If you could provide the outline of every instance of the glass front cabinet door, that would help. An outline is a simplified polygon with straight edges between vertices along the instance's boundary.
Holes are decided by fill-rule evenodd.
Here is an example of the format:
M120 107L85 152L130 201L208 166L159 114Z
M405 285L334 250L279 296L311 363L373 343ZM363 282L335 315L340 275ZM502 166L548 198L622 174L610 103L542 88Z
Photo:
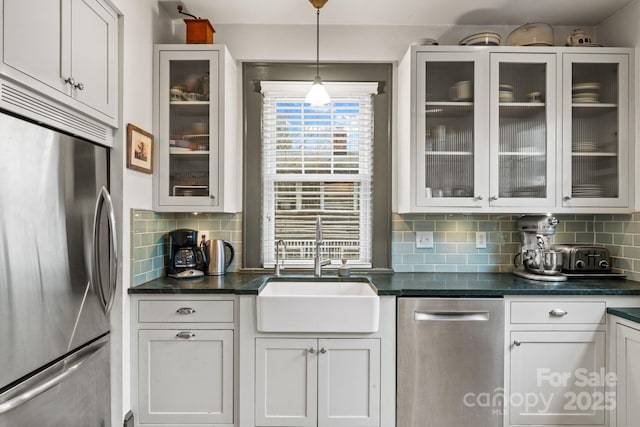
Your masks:
M563 117L565 121L563 128L563 184L562 201L563 207L629 207L629 146L630 142L629 127L629 75L629 58L627 54L606 53L598 55L564 53L563 58Z
M518 207L554 207L556 200L555 186L556 150L556 58L555 54L533 53L521 54L492 52L490 56L490 136L491 144L489 206Z
M483 134L485 108L480 107L482 100L486 99L485 70L485 56L471 52L465 53L450 53L418 52L416 59L416 111L414 155L415 167L415 204L419 207L444 206L465 207L479 207L486 203L486 172L482 166L488 164L487 141L479 136Z
M234 126L225 127L225 119L234 114L234 110L227 105L233 93L225 98L225 79L231 80L229 69L225 70L225 64L231 58L226 58L226 49L221 46L201 47L179 46L180 50L161 45L156 47L157 113L155 119L157 155L156 185L154 203L157 210L188 211L194 210L227 212L233 211L231 199L235 196L229 186L229 181L235 181L235 177L229 175L235 168L231 160L233 152L232 144L228 142Z

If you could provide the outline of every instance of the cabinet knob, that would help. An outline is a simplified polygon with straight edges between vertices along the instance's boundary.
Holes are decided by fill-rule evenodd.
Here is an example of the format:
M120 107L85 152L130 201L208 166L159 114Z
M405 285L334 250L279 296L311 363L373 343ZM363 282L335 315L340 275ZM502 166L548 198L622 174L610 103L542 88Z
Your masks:
M82 82L78 83L72 86L74 86L74 88L75 88L82 91L84 88L84 86Z
M63 81L66 83L70 85L75 86L75 81L72 76L68 77Z
M516 346L520 346L522 344L521 341L516 340L515 339L513 343L515 347Z
M327 349L325 348L321 348L320 350L320 354L321 353L323 354L327 352Z
M492 201L496 201L498 200L498 196L493 196L489 199Z
M482 201L484 198L485 197L481 194L474 196L474 199L480 201Z
M183 339L189 339L195 337L195 334L192 332L184 331L176 334L176 337Z
M562 317L568 314L568 312L564 310L560 309L552 309L549 313L550 316L557 317Z
M187 315L195 313L196 311L195 309L188 307L182 307L184 308L179 308L177 311L177 313L183 315Z
M216 198L216 196L212 194L209 195L210 199L212 199L212 200Z
M308 349L308 351L309 353L314 354L316 351L316 349L312 347L313 348Z
M563 199L563 201L567 201L571 200L571 196L564 196Z

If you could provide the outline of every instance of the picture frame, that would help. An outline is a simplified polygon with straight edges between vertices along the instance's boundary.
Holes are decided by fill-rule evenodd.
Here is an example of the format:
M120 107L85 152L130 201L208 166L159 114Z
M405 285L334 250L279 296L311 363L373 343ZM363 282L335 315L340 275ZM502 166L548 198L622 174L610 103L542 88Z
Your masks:
M127 168L150 174L153 172L154 143L154 139L152 134L130 123L127 126Z

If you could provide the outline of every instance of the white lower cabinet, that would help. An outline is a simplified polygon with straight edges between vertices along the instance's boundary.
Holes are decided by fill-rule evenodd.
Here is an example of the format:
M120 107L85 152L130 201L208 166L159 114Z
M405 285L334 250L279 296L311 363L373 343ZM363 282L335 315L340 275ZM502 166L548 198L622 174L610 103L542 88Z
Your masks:
M616 396L616 427L633 427L640 426L640 324L634 324L638 328L616 323L616 362L617 387Z
M603 381L607 368L607 340L606 309L609 298L571 297L541 297L535 298L513 297L509 298L507 317L507 328L505 348L505 426L595 426L606 427L609 422L606 399L610 397Z
M342 426L375 427L380 425L380 339L294 338L257 338L255 353L255 426Z
M135 415L136 426L147 427L184 427L189 425L204 427L233 426L235 419L234 355L235 329L233 296L217 297L209 296L201 297L175 295L165 296L142 295L132 297L132 382L134 386L132 396L132 409Z
M229 330L139 330L139 404L139 423L168 423L185 424L208 423L233 423L233 331Z
M604 408L592 405L592 401L604 395L604 387L589 382L589 376L603 372L605 368L605 331L518 331L511 334L510 383L510 396L509 419L511 425L603 425L605 421Z

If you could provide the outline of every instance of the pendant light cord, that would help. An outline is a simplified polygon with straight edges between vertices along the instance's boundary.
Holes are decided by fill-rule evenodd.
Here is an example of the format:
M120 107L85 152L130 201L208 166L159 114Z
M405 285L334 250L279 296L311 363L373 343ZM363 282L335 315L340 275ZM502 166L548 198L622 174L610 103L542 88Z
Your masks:
M319 21L320 9L317 9L317 24L316 45L317 49L316 54L316 76L319 76Z

